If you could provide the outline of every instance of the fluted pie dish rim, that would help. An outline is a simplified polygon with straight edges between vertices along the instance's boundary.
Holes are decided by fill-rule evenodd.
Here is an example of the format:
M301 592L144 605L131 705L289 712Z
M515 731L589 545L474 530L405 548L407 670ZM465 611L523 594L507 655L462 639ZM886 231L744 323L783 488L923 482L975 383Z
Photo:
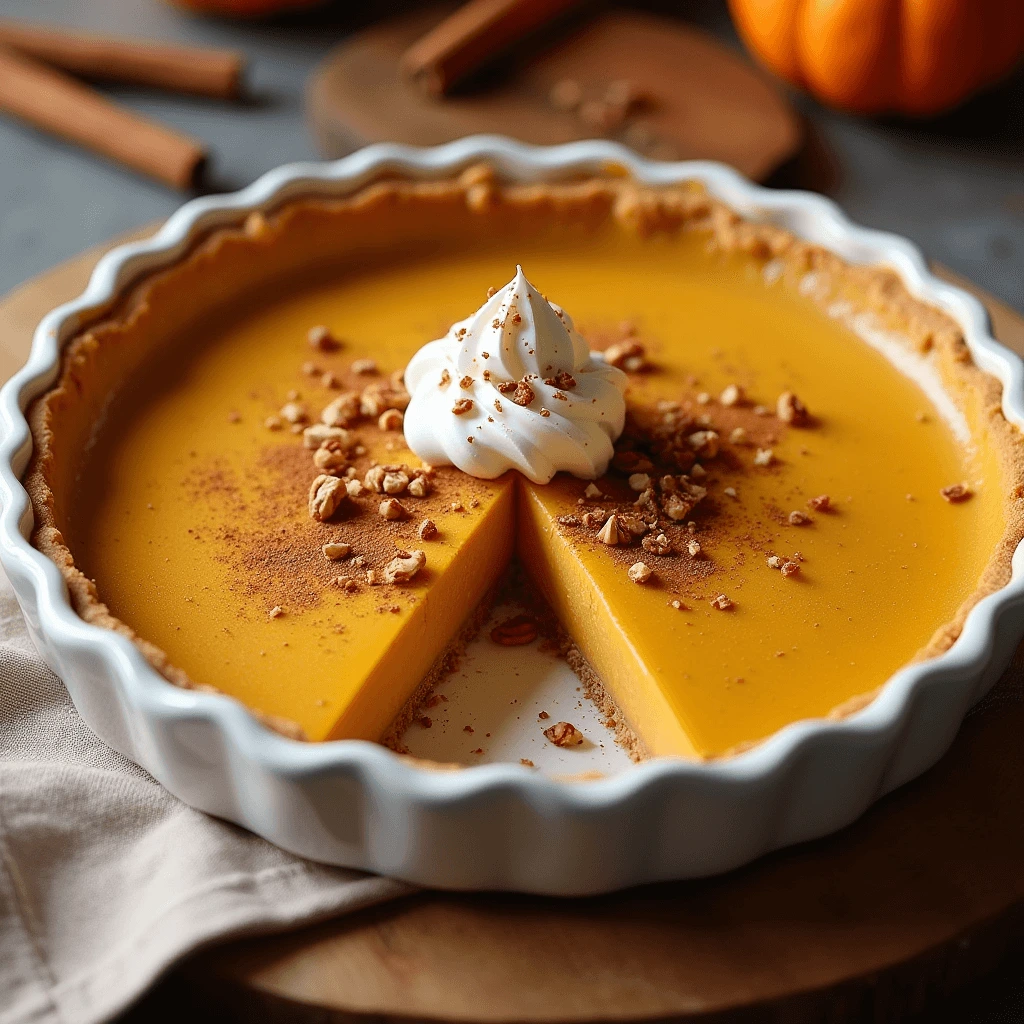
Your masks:
M4 455L0 479L0 555L39 649L65 683L88 724L110 745L143 766L184 801L243 825L288 849L315 859L389 873L421 884L571 894L597 892L648 881L710 874L731 868L772 849L827 833L855 819L874 799L929 767L947 748L968 709L998 677L1024 632L1014 615L1024 603L1021 547L1014 554L1012 580L973 607L955 644L940 656L899 669L869 705L839 720L796 721L743 754L706 762L654 759L613 777L584 781L555 780L516 765L492 764L451 772L421 768L372 743L348 740L305 745L270 731L234 699L168 685L127 638L85 622L73 611L58 567L28 542L33 515L21 478L29 461L31 441L24 410L56 380L62 345L141 276L177 261L199 234L306 194L345 195L386 171L429 179L485 159L512 180L535 181L619 168L649 185L694 180L745 217L777 224L856 263L885 264L896 271L912 295L943 309L959 323L975 363L1002 383L1004 416L1024 426L1024 366L991 336L985 309L973 296L932 276L919 250L902 238L852 225L831 201L810 193L780 192L756 186L724 166L702 162L649 162L612 143L596 141L536 148L497 137L476 137L429 149L375 145L331 164L295 164L271 172L240 193L196 199L174 214L152 239L116 248L99 262L84 295L47 315L37 330L29 361L0 392Z

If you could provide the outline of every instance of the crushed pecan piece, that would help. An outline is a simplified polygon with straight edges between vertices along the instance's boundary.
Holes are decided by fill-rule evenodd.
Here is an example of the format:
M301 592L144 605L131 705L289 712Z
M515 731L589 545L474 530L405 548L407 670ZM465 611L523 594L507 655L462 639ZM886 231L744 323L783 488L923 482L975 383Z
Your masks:
M701 430L690 434L687 440L694 453L701 459L712 459L716 457L719 451L719 434L713 430Z
M410 582L424 567L427 560L425 552L421 550L406 551L400 550L384 569L384 582L391 584Z
M941 489L940 493L945 500L952 504L957 504L965 502L972 497L973 493L969 487L963 483L958 483Z
M320 448L325 442L332 441L338 442L338 447L346 451L351 450L356 440L349 431L341 427L329 426L323 423L318 423L306 428L303 432L303 443L306 448L312 450Z
M435 523L429 519L424 519L418 527L417 534L421 540L428 541L437 537L438 533L438 529Z
M370 375L378 373L377 363L373 360L367 358L354 361L351 366L351 373L358 375Z
M536 640L538 636L538 629L536 621L528 615L521 614L503 621L492 629L490 636L492 641L502 646L521 646L529 644Z
M472 399L464 398L460 398L455 401L451 410L454 415L464 415L473 409L474 403Z
M307 340L310 346L319 351L327 352L334 351L341 347L341 342L333 336L329 328L324 325L316 325L309 330L307 334Z
M403 506L399 500L395 498L386 498L380 504L378 511L380 516L386 520L395 521L407 518L409 514L407 509Z
M800 571L799 563L792 561L785 561L781 566L781 572L784 577L791 577L798 574Z
M778 418L792 426L799 427L807 425L809 421L809 414L807 409L794 393L788 391L782 393L777 400L777 414Z
M795 510L790 512L787 518L790 525L797 526L806 526L812 522L811 517L799 510Z
M583 734L574 726L570 723L561 721L544 730L544 735L550 742L559 747L581 746L584 740Z
M387 409L378 417L378 426L381 431L398 431L402 429L404 425L404 413L398 409Z
M327 543L322 546L322 553L329 561L338 561L347 557L351 552L352 548L350 544L336 541Z
M625 340L607 347L604 352L605 361L611 365L628 372L638 372L645 368L645 347L637 341Z
M525 379L518 382L512 396L512 401L516 404L525 407L529 406L534 400L536 396L534 390Z
M425 475L420 474L413 477L408 486L408 493L412 496L418 498L424 498L429 495L431 488L429 481Z
M317 521L326 521L333 515L348 497L347 489L344 481L334 476L323 474L316 477L312 483L309 491L308 508L310 517Z
M727 611L734 608L734 603L729 597L724 594L719 594L710 602L715 609L722 611Z
M727 406L734 406L742 404L745 400L745 395L742 387L736 384L730 384L725 388L721 394L720 399L721 404Z
M644 584L652 577L652 570L644 562L635 562L628 570L627 574L630 580L638 584Z
M641 543L644 550L652 554L660 556L665 556L671 554L672 550L671 544L664 533L650 534L644 537Z
M329 426L340 427L350 426L360 415L360 401L358 393L351 391L340 395L327 405L321 413L321 421Z
M808 505L813 509L820 512L828 512L832 510L831 500L829 494L822 494L808 500Z

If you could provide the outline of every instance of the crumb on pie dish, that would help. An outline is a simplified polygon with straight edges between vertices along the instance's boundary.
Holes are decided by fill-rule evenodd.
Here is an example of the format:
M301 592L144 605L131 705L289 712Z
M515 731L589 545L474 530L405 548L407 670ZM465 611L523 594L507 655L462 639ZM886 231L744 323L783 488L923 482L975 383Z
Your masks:
M948 650L977 602L1009 581L1011 556L1023 536L1024 444L1000 409L1001 383L975 364L956 322L910 294L894 271L854 265L779 228L742 219L696 184L649 186L615 176L526 185L503 182L485 165L444 180L378 180L341 199L300 198L204 235L173 265L148 276L65 347L58 379L29 409L35 449L26 480L37 522L31 542L59 566L80 617L129 637L170 684L230 694L282 734L303 740L370 739L401 749L402 730L427 716L433 689L514 559L571 641L571 664L633 758L720 759L751 748L793 721L846 716L868 704L897 669ZM570 750L583 740L572 721L542 722L548 741ZM500 632L497 647L536 641L536 626L519 621Z

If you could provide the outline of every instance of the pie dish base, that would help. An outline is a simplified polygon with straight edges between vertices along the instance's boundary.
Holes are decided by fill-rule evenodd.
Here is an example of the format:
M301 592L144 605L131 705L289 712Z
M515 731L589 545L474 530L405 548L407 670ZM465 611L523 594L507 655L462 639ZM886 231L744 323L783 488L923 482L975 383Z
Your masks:
M5 454L0 550L39 649L65 682L88 724L111 745L147 768L184 801L252 828L286 848L322 861L372 868L425 884L571 894L601 891L643 881L702 875L727 869L771 849L833 831L860 813L873 799L923 770L945 751L967 709L997 678L1021 636L1014 614L1023 602L1018 554L1011 583L981 600L968 616L960 639L940 658L903 669L888 682L874 702L840 722L798 722L741 756L705 765L656 760L614 778L575 784L558 783L514 766L494 765L456 773L421 771L374 744L351 741L311 746L267 732L238 704L221 696L166 687L129 640L81 621L72 611L57 566L27 544L32 515L18 479L28 460L28 435L22 409L56 377L59 346L139 274L174 260L198 234L303 192L343 194L389 166L414 174L450 173L484 158L514 179L593 172L612 162L653 183L694 178L742 214L770 219L853 260L894 265L912 292L944 308L960 322L977 364L1001 380L1006 418L1021 424L1021 364L989 337L984 310L968 295L929 276L916 249L896 238L851 227L825 199L756 189L722 167L649 164L608 143L585 143L544 151L496 139L471 139L430 151L374 146L332 166L282 169L237 196L196 201L177 214L154 240L114 252L100 264L85 297L52 313L41 325L30 362L5 388L2 400Z

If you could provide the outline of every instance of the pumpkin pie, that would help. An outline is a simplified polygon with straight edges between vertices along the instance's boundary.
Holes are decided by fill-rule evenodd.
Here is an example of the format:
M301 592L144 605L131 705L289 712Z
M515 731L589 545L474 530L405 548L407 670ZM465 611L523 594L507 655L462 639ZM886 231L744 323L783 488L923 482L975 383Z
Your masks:
M911 296L892 271L854 266L775 227L745 221L694 185L648 188L615 176L531 186L503 184L482 166L443 182L378 181L343 199L300 199L208 234L174 265L147 278L66 346L59 379L31 408L35 452L27 480L37 520L32 542L59 564L81 617L129 636L170 683L231 694L282 732L311 741L391 735L429 690L515 556L576 644L574 665L634 756L722 757L800 719L844 715L864 705L899 667L949 648L974 603L1009 580L1011 554L1022 536L1022 441L1000 412L1000 384L974 364L957 324ZM476 309L522 358L490 372L478 345L476 370L449 372L435 346L447 339L455 360ZM592 375L530 364L526 321L566 331L559 348Z

